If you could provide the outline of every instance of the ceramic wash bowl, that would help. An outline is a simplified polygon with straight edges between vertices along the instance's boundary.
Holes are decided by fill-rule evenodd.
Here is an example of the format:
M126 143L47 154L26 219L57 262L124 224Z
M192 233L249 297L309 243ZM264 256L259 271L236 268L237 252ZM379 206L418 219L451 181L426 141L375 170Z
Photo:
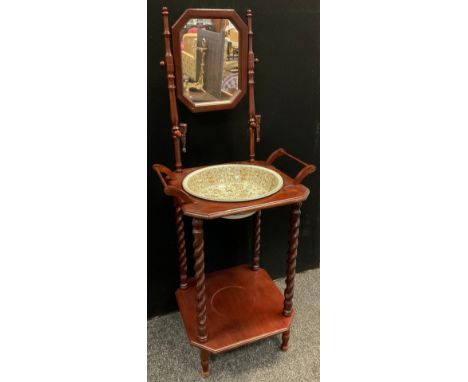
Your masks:
M283 180L281 176L274 171L264 167L254 165L242 164L224 164L205 167L194 171L185 177L182 184L184 190L188 193L198 198L218 202L241 202L255 200L269 196L279 191L283 185ZM240 218L252 215L254 212L241 215L236 215L226 218Z

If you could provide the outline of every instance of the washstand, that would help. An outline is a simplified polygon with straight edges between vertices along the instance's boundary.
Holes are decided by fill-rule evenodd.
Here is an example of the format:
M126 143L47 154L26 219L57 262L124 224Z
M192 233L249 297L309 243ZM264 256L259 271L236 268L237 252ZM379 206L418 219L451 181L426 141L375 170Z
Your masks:
M301 205L309 196L309 189L301 184L305 177L315 171L315 166L304 162L281 148L275 151L264 161L255 159L255 144L259 142L261 117L255 111L254 88L254 66L258 61L253 54L252 12L247 10L247 25L234 10L221 9L187 9L170 29L168 8L162 10L165 57L160 63L166 70L170 104L170 113L175 160L174 172L162 164L153 165L167 195L172 197L175 206L180 285L176 292L177 301L190 344L200 349L202 376L209 375L209 355L223 352L273 335L282 334L281 350L287 351L294 310L292 306L301 209ZM181 151L185 151L187 125L179 121L177 98L194 113L234 108L247 92L249 100L249 159L241 162L184 169L181 158ZM204 246L203 221L222 218L245 218L251 215L254 223L252 263L205 274L204 269ZM286 287L283 296L264 269L260 268L260 242L261 210L291 205L289 247L287 261ZM183 216L192 218L195 278L188 278ZM273 162L283 155L301 164L303 168L292 178L275 167Z

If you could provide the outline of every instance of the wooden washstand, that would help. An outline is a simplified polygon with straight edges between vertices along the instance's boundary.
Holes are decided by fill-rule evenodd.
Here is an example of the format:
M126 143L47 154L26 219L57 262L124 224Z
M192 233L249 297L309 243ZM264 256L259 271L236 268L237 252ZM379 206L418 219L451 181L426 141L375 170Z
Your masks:
M153 168L159 177L165 194L172 197L175 206L180 284L176 297L190 344L200 349L202 375L206 377L209 373L209 355L223 352L273 335L282 334L281 350L287 351L294 311L293 306L294 285L300 221L301 205L309 196L309 189L301 184L304 178L316 170L314 165L306 163L280 148L272 153L264 162L255 159L255 144L260 141L260 127L261 117L255 113L254 84L254 68L257 61L253 52L252 12L247 10L247 24L232 10L187 9L170 30L168 12L165 6L162 11L165 48L165 57L160 64L166 68L175 159L175 171L160 164L154 164ZM182 182L187 175L200 168L183 168L180 149L185 152L186 124L180 123L177 106L177 97L193 112L234 108L245 93L249 96L249 159L241 163L269 168L279 174L283 181L282 188L274 194L260 199L238 202L223 202L206 200L195 197L184 190ZM238 91L228 103L212 104L198 104L189 99L182 89L183 71L180 48L180 35L182 30L187 30L190 20L213 19L213 28L220 29L220 25L234 26L239 33ZM252 263L206 274L204 270L204 240L203 221L227 217L254 212ZM290 221L289 246L287 258L286 288L283 295L278 289L265 270L260 267L261 210L290 205ZM187 264L183 216L192 218L195 277L187 278ZM277 169L273 164L280 156L286 156L304 166L294 178Z

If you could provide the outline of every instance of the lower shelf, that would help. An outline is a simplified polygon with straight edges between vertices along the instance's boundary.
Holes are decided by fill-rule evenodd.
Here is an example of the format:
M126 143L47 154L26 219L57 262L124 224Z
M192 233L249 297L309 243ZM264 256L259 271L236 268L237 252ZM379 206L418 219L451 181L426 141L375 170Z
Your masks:
M206 323L208 339L205 343L198 342L197 334L196 295L195 280L190 278L187 289L177 289L176 296L179 308L189 340L192 345L206 350L214 354L226 351L288 330L291 324L294 313L288 318L282 315L284 297L265 270L252 271L247 264L207 274L205 282L206 294L207 321Z

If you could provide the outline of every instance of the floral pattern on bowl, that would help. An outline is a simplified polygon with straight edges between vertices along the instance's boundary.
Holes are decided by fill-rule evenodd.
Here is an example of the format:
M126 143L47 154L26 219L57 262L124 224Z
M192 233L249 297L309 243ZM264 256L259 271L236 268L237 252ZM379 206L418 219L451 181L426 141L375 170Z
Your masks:
M229 202L237 202L255 200L269 196L279 191L283 185L283 180L281 176L273 170L263 167L255 165L239 164L224 164L201 168L187 175L184 179L182 185L185 191L196 197L212 201Z

